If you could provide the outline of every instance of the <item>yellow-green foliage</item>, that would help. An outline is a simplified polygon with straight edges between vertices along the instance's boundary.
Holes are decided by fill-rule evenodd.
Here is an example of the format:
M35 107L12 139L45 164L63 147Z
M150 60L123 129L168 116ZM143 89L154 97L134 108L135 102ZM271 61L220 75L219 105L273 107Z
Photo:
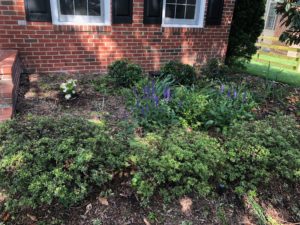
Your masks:
M130 158L130 162L136 170L131 183L143 200L148 200L154 193L159 193L167 200L176 196L181 196L190 193L195 192L201 195L206 195L211 191L213 182L218 180L224 158L224 152L217 140L208 136L207 134L199 132L190 132L184 129L175 128L160 134L149 134L142 138L137 138L131 141L130 145L132 150Z
M49 205L54 202L58 202L66 206L76 203L83 199L96 186L101 186L111 180L113 171L118 169L121 165L122 161L122 146L107 133L106 128L85 120L71 117L59 118L38 117L20 121L14 120L0 125L0 188L5 190L9 198L7 202L7 209L13 209L24 207L37 207L43 205Z

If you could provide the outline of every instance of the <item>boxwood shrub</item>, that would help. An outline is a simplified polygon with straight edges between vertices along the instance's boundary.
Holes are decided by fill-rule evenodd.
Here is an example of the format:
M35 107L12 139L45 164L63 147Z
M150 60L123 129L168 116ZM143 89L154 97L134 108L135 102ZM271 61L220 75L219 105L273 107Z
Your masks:
M112 179L113 172L119 169L122 163L122 145L111 137L107 132L105 127L97 125L83 119L71 117L56 118L42 117L36 117L34 118L29 118L24 121L13 120L0 125L0 189L4 189L9 198L6 204L7 209L18 209L26 207L35 207L49 205L57 203L67 206L77 203L87 196L95 187L100 187Z
M142 78L142 70L140 66L131 62L127 60L117 60L110 65L108 69L108 76L112 78L116 86L125 87L129 87L133 85L137 82Z
M195 69L191 66L190 65L181 63L177 61L171 61L164 65L164 66L161 71L163 77L171 76L174 80L176 84L187 85L192 85L196 80L196 73Z

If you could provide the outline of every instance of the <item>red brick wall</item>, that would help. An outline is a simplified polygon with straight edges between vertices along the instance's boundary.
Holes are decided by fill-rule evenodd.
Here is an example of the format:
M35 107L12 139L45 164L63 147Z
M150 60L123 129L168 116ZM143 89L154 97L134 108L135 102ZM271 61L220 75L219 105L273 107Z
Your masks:
M274 34L275 37L279 37L287 28L285 26L281 26L282 22L281 23L281 18L282 17L278 16L276 22L276 24Z
M133 23L129 24L115 25L103 27L91 26L80 26L52 25L51 23L39 22L27 22L26 26L18 25L18 20L25 20L24 0L0 0L0 48L19 49L20 56L26 69L30 71L41 72L73 71L80 72L102 72L106 71L108 65L116 59L127 58L137 63L141 64L146 71L154 71L159 69L161 65L170 60L175 59L189 64L202 63L208 59L213 57L224 58L226 52L228 37L233 11L235 0L225 0L224 12L223 17L222 26L211 26L203 28L163 28L159 25L143 25L143 4L144 0L134 0L133 19Z
M20 74L22 70L20 62L17 51L13 50L0 50L0 122L11 118L11 117L15 111L15 107L17 102Z

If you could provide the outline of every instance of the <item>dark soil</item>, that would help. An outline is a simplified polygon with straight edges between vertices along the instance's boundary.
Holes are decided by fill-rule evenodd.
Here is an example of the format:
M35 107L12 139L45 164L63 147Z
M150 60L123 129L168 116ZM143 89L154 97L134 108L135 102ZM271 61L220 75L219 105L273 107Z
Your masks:
M19 96L17 107L17 116L21 117L29 115L42 115L55 116L70 115L83 117L89 119L108 119L111 121L118 121L129 115L126 110L122 96L102 94L96 91L92 86L93 81L98 79L102 76L98 74L86 74L68 75L68 74L40 75L34 74L29 76L23 76L21 80ZM60 93L59 85L69 79L78 79L77 97L67 102Z
M46 207L22 212L14 216L0 211L0 224L2 220L5 225L54 225L58 224L75 225L151 225L155 224L174 225L239 225L259 224L256 214L251 205L247 204L247 199L239 198L229 191L222 195L218 195L211 198L200 198L193 196L185 196L167 205L159 198L154 199L146 206L141 205L137 197L131 189L129 183L129 178L122 178L122 181L118 180L108 188L111 192L103 193L96 190L87 200L80 205L65 209L58 205L51 208ZM128 116L123 97L116 94L108 94L97 91L92 87L93 81L98 79L102 76L98 74L88 74L68 75L64 74L48 75L35 75L23 76L21 81L20 92L17 108L17 116L21 118L30 115L46 115L59 117L68 114L95 120L109 120L112 124L122 120ZM279 224L296 224L300 218L300 186L292 187L279 183L258 192L266 199L256 199L267 213ZM300 117L298 105L300 101L299 89L286 86L286 93L275 93L279 96L269 96L269 101L265 102L257 111L260 117L272 114L278 110L283 110L287 113ZM60 95L59 86L68 79L78 79L78 96L73 100L67 101ZM260 78L244 77L244 82L254 90L258 88L266 88ZM5 200L0 189L0 210ZM283 85L274 83L273 90ZM279 90L285 90L284 86Z

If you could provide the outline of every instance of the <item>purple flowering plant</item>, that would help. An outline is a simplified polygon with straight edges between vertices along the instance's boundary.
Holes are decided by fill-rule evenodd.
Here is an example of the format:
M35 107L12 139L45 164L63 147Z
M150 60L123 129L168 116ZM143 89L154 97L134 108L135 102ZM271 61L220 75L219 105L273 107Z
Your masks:
M209 97L208 109L204 116L205 123L206 127L218 127L222 129L227 127L235 121L240 120L247 120L253 118L253 110L257 105L253 98L251 93L243 85L237 86L232 86L227 84L220 84L219 88L215 88Z
M132 114L133 112L134 117L138 119L139 124L145 127L150 128L154 126L166 125L170 125L176 123L176 117L175 113L170 106L170 104L173 99L173 95L171 86L166 80L158 81L153 80L149 81L141 87L136 87L138 86L133 87L132 91L134 100L131 106Z

